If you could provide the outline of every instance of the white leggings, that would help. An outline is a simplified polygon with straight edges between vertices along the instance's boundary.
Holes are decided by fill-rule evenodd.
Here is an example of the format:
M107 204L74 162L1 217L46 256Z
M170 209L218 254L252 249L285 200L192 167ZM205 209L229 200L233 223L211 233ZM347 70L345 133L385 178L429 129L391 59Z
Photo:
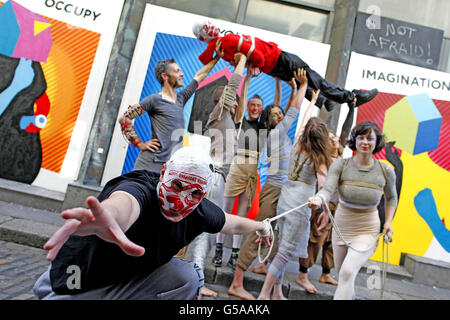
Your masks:
M248 208L249 203L249 199L246 191L241 194L235 197L224 197L224 211L229 214L231 213L233 208L236 197L239 197L239 201L238 206L237 215L241 217L246 217L248 213L249 207ZM242 235L238 234L233 234L233 242L232 247L239 249L241 244ZM216 239L216 243L224 243L225 234L221 233L217 233Z
M358 273L361 268L370 258L374 253L376 249L376 245L373 249L365 251L361 253L349 248L345 245L336 245L333 241L333 251L336 274L338 274L338 285L334 295L334 300L349 300L354 299L355 291L355 281ZM363 250L367 249L367 243L362 243L352 242L351 246L358 250Z

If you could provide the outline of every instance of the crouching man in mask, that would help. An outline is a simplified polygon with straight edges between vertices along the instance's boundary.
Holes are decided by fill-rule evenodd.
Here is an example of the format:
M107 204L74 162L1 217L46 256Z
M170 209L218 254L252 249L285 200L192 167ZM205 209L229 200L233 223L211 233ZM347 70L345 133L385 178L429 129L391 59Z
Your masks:
M270 226L264 222L260 222L224 213L220 208L204 197L210 187L214 168L210 157L194 147L185 147L176 151L164 166L160 175L146 170L137 170L115 178L108 182L98 197L89 197L85 200L88 208L77 208L66 210L60 214L67 221L48 241L43 248L49 251L46 259L52 262L49 268L38 280L33 289L36 296L41 299L197 299L204 280L203 271L193 262L174 257L178 251L203 232L213 233L222 232L229 234L244 234L257 231L265 245L270 245Z

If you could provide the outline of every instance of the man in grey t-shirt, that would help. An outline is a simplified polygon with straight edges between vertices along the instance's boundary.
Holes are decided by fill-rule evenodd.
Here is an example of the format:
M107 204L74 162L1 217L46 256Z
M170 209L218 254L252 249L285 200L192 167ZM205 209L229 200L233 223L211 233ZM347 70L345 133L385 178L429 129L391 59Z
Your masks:
M179 66L174 59L167 59L158 62L155 68L155 75L162 88L159 93L151 94L140 101L140 103L129 107L125 113L119 119L123 134L129 142L141 150L135 162L134 170L144 169L155 172L160 172L163 164L169 159L172 152L182 146L185 125L183 111L184 106L191 96L193 95L199 84L209 73L221 57L216 56L212 61L200 69L195 75L193 80L182 90L177 93L177 89L184 86L183 79L184 75ZM151 122L152 132L152 139L148 141L144 142L140 140L135 131L133 125L133 120L146 112L148 113Z

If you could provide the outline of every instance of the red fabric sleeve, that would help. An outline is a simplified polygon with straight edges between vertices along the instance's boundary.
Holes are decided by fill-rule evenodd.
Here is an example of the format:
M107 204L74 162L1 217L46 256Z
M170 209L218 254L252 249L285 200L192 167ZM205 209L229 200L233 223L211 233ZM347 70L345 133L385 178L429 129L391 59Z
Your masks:
M205 65L211 61L214 57L215 50L215 46L216 42L219 38L217 38L211 41L210 41L205 51L197 58Z

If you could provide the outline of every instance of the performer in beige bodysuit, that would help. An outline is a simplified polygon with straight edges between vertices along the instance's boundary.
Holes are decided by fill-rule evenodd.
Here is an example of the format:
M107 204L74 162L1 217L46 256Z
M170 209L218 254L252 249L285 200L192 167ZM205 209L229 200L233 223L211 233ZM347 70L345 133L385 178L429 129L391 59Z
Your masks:
M334 300L354 298L354 284L356 276L361 268L375 252L380 229L380 220L377 207L384 190L385 202L385 221L382 231L383 235L392 231L392 221L397 205L397 195L395 187L395 172L390 166L375 159L372 154L379 152L384 146L384 139L377 125L369 121L364 121L355 126L351 133L348 146L357 153L350 159L338 159L330 166L324 186L316 195L308 199L309 207L317 207L322 205L322 197L328 202L336 189L339 193L339 202L335 215L335 220L343 239L339 237L335 227L333 229L332 240L335 266L339 282L334 296ZM328 213L324 212L318 220L325 226L328 221ZM346 246L347 242L351 247Z

